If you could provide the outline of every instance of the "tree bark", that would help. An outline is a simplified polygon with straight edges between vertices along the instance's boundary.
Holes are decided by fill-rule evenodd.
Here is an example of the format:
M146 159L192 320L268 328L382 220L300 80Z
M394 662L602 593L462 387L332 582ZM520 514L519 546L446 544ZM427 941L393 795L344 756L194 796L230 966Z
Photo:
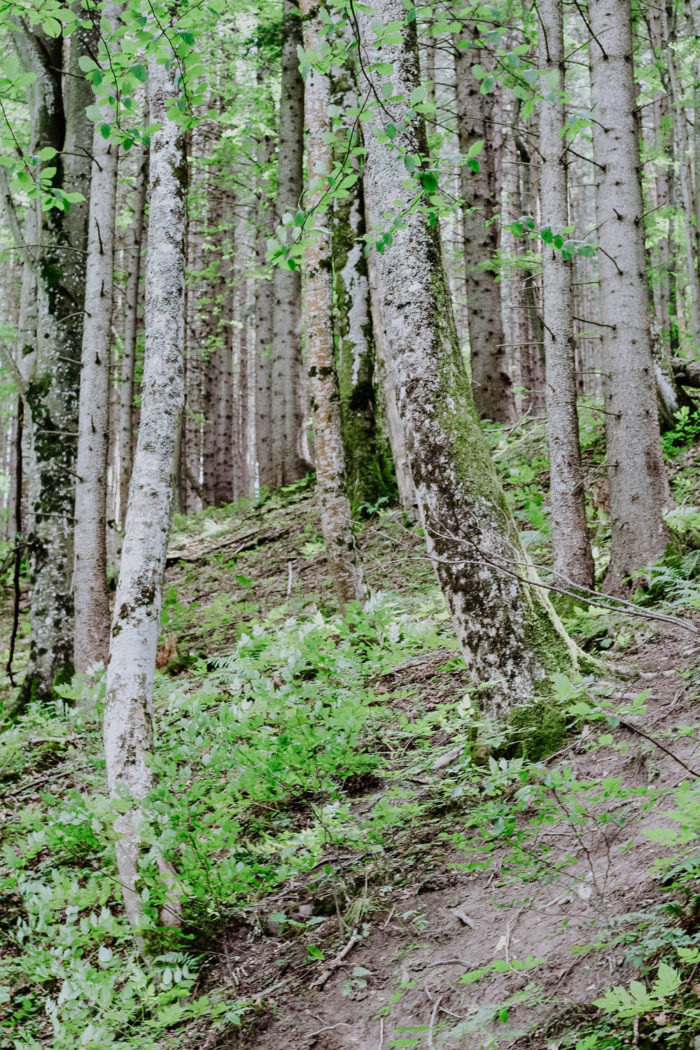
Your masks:
M546 360L546 398L552 518L553 566L555 580L567 586L572 583L591 588L594 581L594 566L586 524L585 502L576 399L575 354L573 312L572 261L564 261L561 251L544 244L543 263L544 341ZM556 235L569 225L567 143L563 133L566 124L563 19L561 0L539 0L540 35L539 68L546 77L546 92L540 104L541 197L543 222Z
M363 251L365 230L363 194L358 159L350 154L350 145L361 145L361 140L353 129L355 120L345 114L358 108L359 101L352 68L346 67L333 71L331 82L331 98L341 115L345 139L337 150L339 160L345 160L344 175L356 178L344 197L333 201L332 238L335 320L340 408L348 494L354 516L362 506L372 506L392 492L391 478L387 474L375 396L375 353L367 259Z
M381 311L377 270L377 253L371 253L368 259L368 275L373 329L379 377L379 386L383 403L383 415L386 422L401 507L408 518L415 519L418 500L412 476L406 442L398 407L395 383L388 361L386 331Z
M256 234L255 323L255 421L257 476L259 486L273 487L275 479L272 450L272 363L273 341L273 278L266 263L266 240L274 235L274 209L267 195L266 169L270 165L273 153L273 136L265 135L258 144L257 153L258 172Z
M332 253L327 204L323 199L329 188L330 161L326 138L330 130L328 112L330 97L328 76L310 66L306 75L304 106L307 131L307 162L310 184L304 205L313 213L313 238L305 249L305 314L306 342L314 432L314 444L318 494L321 507L321 521L326 553L338 601L341 608L353 600L363 601L366 596L361 565L353 531L350 504L347 492L337 377L334 360L332 306L333 292ZM300 10L303 20L304 50L313 52L319 49L318 8L313 0L301 0Z
M86 311L83 332L76 475L73 591L75 606L74 663L76 672L82 673L95 664L107 665L109 647L110 612L107 579L106 524L111 332L113 291L115 215L118 146L102 136L99 124L94 124L92 144L92 163L85 292ZM104 11L103 22L114 28L119 9L111 3Z
M120 512L121 523L124 527L133 459L134 439L133 403L134 397L134 378L138 321L139 287L141 272L141 255L145 216L146 190L148 178L148 150L144 147L138 161L133 201L133 215L128 248L125 254L125 265L127 276L125 295L124 337L119 386L119 418L118 425Z
M160 618L162 584L173 499L176 454L184 401L185 176L186 162L182 126L169 119L166 102L177 97L174 63L167 67L150 60L148 86L150 121L161 126L151 137L149 191L149 250L146 267L146 342L141 415L114 612L105 702L104 735L108 782L111 797L129 797L132 806L115 820L118 870L128 918L137 931L142 921L142 905L139 893L139 827L143 818L142 803L154 780L147 761L153 747L153 683ZM177 921L176 906L164 920ZM169 880L165 862L160 866Z
M500 716L532 696L549 671L575 666L575 652L561 626L522 549L479 425L458 342L444 273L438 227L429 225L427 216L417 208L406 215L390 249L376 258L378 293L386 334L388 364L396 383L397 397L428 547L472 680L483 688L490 715ZM391 63L391 75L370 74L378 97L384 99L382 85L389 82L402 101L383 101L381 109L373 108L365 136L367 159L365 186L370 220L378 221L393 213L396 200L404 199L406 172L402 155L425 156L425 128L421 116L406 117L411 92L420 84L414 21L406 24L403 0L376 0L371 14L357 12L365 63ZM375 43L374 21L401 26L402 44ZM399 130L389 143L382 131L388 120Z
M307 466L300 453L304 412L302 408L301 303L301 272L276 267L273 274L273 354L272 401L274 484L280 486L292 483L305 475ZM283 0L283 18L282 73L278 128L278 180L276 206L277 221L280 225L285 215L293 215L298 209L303 187L304 86L299 70L297 50L302 40L298 0Z
M499 236L497 213L498 200L493 147L494 124L489 120L491 100L481 94L480 83L472 74L472 65L488 62L485 50L478 45L478 28L470 22L457 42L455 55L457 126L460 152L466 155L477 140L484 142L484 148L478 156L479 171L473 171L465 164L460 167L461 192L464 199L462 215L467 283L467 308L473 395L477 409L482 416L498 422L511 422L515 415L512 384L506 365L506 352L501 315L501 296L495 259L498 250Z
M628 574L658 559L669 539L662 512L672 504L661 450L650 327L650 304L647 280L638 129L636 110L630 9L627 0L589 0L590 27L595 38L590 42L591 88L594 114L593 142L597 176L596 213L600 248L599 257L605 384L605 418L612 533L611 556L604 587L611 594L625 591Z
M54 209L41 212L37 222L36 276L37 346L25 395L29 441L30 515L29 550L31 599L31 639L28 669L15 704L18 712L31 700L51 700L55 682L67 680L73 672L73 599L72 595L74 484L76 458L86 250L92 128L84 112L93 94L78 66L79 57L94 50L94 32L80 28L69 37L68 76L62 79L64 39L46 37L39 28L18 30L13 37L22 65L37 76L28 91L32 124L31 153L51 145L56 151L53 186L69 193L82 193L86 201L71 204L69 211Z

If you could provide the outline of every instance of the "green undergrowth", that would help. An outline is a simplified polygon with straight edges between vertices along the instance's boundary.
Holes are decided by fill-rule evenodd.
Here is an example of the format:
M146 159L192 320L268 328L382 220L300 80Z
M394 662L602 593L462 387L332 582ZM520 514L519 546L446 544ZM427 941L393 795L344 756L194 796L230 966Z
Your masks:
M414 891L440 866L469 874L488 873L515 898L551 881L585 896L598 891L582 863L587 848L614 835L617 848L635 850L633 830L643 818L657 836L657 896L653 903L612 914L576 947L581 957L622 956L636 975L611 987L574 1018L560 1018L537 959L507 965L528 971L526 987L496 1003L477 996L503 968L503 959L463 975L460 985L474 985L477 1004L461 1025L401 1029L402 987L386 1000L384 1017L397 1022L390 1046L426 1047L483 1034L484 1048L508 1047L529 1036L519 1019L524 1007L549 1003L552 1045L573 1050L614 1050L630 1046L691 1050L697 1028L700 912L700 795L690 772L677 789L655 780L655 763L682 740L698 741L694 721L654 739L625 735L625 723L645 725L647 695L620 703L611 684L554 675L534 720L553 710L569 736L554 759L534 739L530 718L503 728L479 715L479 690L470 687L443 602L421 552L420 532L395 509L382 507L363 530L362 542L374 596L338 616L319 558L322 546L306 480L285 493L176 519L163 612L163 640L176 636L180 654L156 675L154 783L143 828L142 892L151 956L144 963L126 926L114 858L113 819L123 804L108 800L101 737L104 679L64 688L55 709L33 709L0 737L0 1049L173 1050L199 1045L200 1036L247 1030L266 1002L214 979L223 936L236 927L288 941L300 980L318 974L338 950L338 927L367 943L402 891ZM548 563L544 429L535 424L489 438L525 541L535 561ZM685 506L671 522L675 541L662 563L640 578L638 600L649 608L697 609L696 511ZM583 649L626 655L653 637L652 626L581 602L559 605L567 626ZM184 925L175 937L158 925L163 893L156 862L163 856L176 867ZM596 761L634 753L649 777L599 776ZM607 520L591 503L597 564L604 564ZM409 949L423 931L421 913L398 909ZM584 423L588 464L597 470L599 428ZM356 966L347 972L347 995L373 981L373 973ZM546 843L546 828L572 836L576 846L564 851ZM573 740L589 764L584 774L571 758ZM684 672L688 689L697 679L692 668Z
M618 1046L607 1033L646 1029L652 1007L669 1013L688 1000L694 955L696 936L700 796L691 782L674 794L651 785L628 786L618 777L581 777L568 765L511 756L522 742L515 731L488 724L478 715L478 694L466 687L442 604L436 594L419 602L384 594L339 616L291 616L278 607L242 634L232 652L193 665L184 676L158 675L156 779L143 828L143 898L153 956L148 966L139 957L124 919L113 857L115 804L106 795L99 728L103 682L63 691L71 710L35 711L3 735L0 763L5 818L0 866L0 1045L15 1048L173 1048L188 1046L188 1026L205 1024L208 1032L235 1030L250 1023L260 1005L204 981L224 929L241 922L265 935L271 926L305 950L306 968L322 967L337 938L336 913L367 938L393 888L418 882L437 857L449 855L452 868L477 872L491 867L503 885L571 879L586 887L573 854L564 858L541 845L541 828L568 822L583 839L615 824L621 833L649 808L673 809L678 831L659 830L667 853L659 874L667 888L667 906L599 932L599 938L634 954L650 991L643 1001L638 986L611 990L602 1001L596 1030L578 1040L584 1050ZM644 716L644 694L621 711L611 702L608 688L555 675L553 696L572 728L588 726L588 750L628 748L613 736L622 719ZM155 862L160 854L176 865L183 904L184 930L174 939L157 926L162 895ZM284 887L314 876L312 915L299 918L277 900ZM479 1024L495 1023L506 1034L513 1011L543 994L541 989L480 1010ZM425 665L430 688L401 684L401 670ZM443 679L454 684L437 704L425 701ZM394 1044L421 1047L425 1032ZM352 971L349 990L371 976ZM687 1047L670 1036L661 1046ZM679 975L673 988L666 966ZM511 1045L494 1036L493 1047Z

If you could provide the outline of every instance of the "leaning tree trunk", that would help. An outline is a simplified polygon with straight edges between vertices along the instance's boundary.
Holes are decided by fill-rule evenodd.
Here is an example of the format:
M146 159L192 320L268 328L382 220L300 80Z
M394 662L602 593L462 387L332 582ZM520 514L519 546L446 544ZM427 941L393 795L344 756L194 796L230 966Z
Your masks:
M29 481L30 527L29 535L31 644L27 672L15 705L19 711L32 699L51 700L55 682L69 679L73 669L73 520L82 332L92 127L85 114L93 94L78 65L79 57L93 52L95 42L91 31L77 29L69 39L68 75L62 79L64 40L45 36L38 27L18 29L13 37L22 66L37 77L28 91L32 124L31 151L34 155L48 146L55 150L53 187L82 197L66 211L55 209L40 212L38 246L33 252L36 264L37 342L34 368L25 393L29 439Z
M575 652L524 554L481 431L459 347L442 261L439 234L423 212L415 208L396 231L392 248L376 258L378 293L385 324L388 364L395 380L398 401L429 552L474 683L483 686L491 715L503 715L513 706L531 697L549 671L573 667ZM419 115L406 116L411 94L420 84L415 22L404 23L406 13L402 0L375 0L372 14L358 13L365 62L392 66L388 76L371 73L376 98L386 99L383 85L392 82L391 94L402 98L373 108L366 132L367 161L365 183L370 220L384 222L405 195L405 155L426 155L425 124ZM401 25L401 44L375 42L376 21ZM382 132L387 120L399 130L391 143Z
M75 607L74 664L76 671L81 672L98 663L106 666L108 657L110 617L107 571L106 524L111 332L113 292L115 215L117 168L117 144L104 138L99 125L95 123L92 144L92 168L85 292L86 307L83 334L76 475L73 591ZM118 9L112 4L103 13L103 25L115 26Z
M460 150L465 156L479 140L485 145L478 157L478 171L473 171L464 163L460 170L461 190L464 200L462 211L467 287L467 309L473 394L477 409L482 416L498 422L511 422L515 414L512 382L507 370L505 339L501 316L501 292L496 261L499 241L497 216L498 198L494 165L494 123L488 120L492 104L480 89L480 83L472 73L472 65L486 61L484 49L478 46L478 29L472 22L458 40L455 58L457 123Z
M330 131L328 109L330 101L328 76L310 66L306 75L304 107L307 129L307 160L311 183L305 202L313 217L313 234L305 251L305 304L306 346L313 418L317 487L321 508L321 521L326 553L340 608L354 600L363 601L366 595L359 556L352 527L351 510L347 492L337 377L334 360L332 308L333 288L331 238L328 222L328 201L330 165L326 139ZM318 11L313 0L301 0L300 9L304 22L304 48L310 53L319 49Z
M637 122L630 9L628 0L589 0L589 15L593 39L590 44L591 90L594 115L593 142L597 176L596 215L600 248L599 263L605 382L605 419L612 533L611 556L604 587L610 593L625 591L628 574L656 560L663 553L668 536L663 516L664 509L670 505L669 488L661 451L650 328L650 302L647 282L638 126Z
M272 447L274 482L276 486L286 485L303 477L308 468L300 454L303 420L301 370L301 280L299 271L276 267L273 276L273 333L272 406L273 433ZM276 205L277 221L281 223L285 215L294 214L298 209L303 186L303 171L304 85L300 74L297 49L301 44L301 31L298 0L284 0L283 9L284 14L281 83L278 129L278 179Z
M118 869L128 917L137 930L142 920L142 902L139 890L139 828L142 803L154 780L147 760L153 748L153 683L160 618L162 585L173 498L177 448L184 401L185 156L183 127L169 118L167 102L176 98L175 66L167 67L152 60L149 65L148 90L151 123L161 126L151 137L149 191L149 249L146 266L146 346L139 432L130 488L126 527L114 610L104 718L104 741L109 789L112 797L126 796L132 805L116 819ZM177 921L175 905L164 920ZM167 865L163 861L161 867L168 882Z
M562 254L550 244L543 247L543 286L544 340L546 360L546 396L552 518L553 564L554 576L558 582L593 587L594 566L586 524L584 487L577 413L573 309L572 260L565 261ZM556 236L569 225L567 144L562 132L566 124L563 22L561 0L540 0L539 13L541 24L539 55L540 70L546 75L547 91L540 104L540 129L542 221Z

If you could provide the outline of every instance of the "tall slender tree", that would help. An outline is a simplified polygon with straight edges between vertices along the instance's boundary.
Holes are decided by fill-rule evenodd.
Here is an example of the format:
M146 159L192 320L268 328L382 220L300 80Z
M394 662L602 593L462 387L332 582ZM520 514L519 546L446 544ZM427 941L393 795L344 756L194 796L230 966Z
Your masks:
M126 796L132 804L115 819L118 870L128 917L137 929L142 922L142 900L139 888L139 869L141 806L154 780L148 760L153 748L153 686L160 617L162 586L175 483L176 457L184 400L185 173L186 161L182 124L172 119L170 108L180 95L175 80L177 68L162 40L150 59L148 70L149 120L159 128L151 136L149 187L149 249L146 267L146 343L141 414L112 626L104 718L104 741L109 789L112 797ZM162 918L177 921L177 908L170 897L170 909ZM172 883L172 872L163 860L160 867L167 883Z
M640 177L639 129L637 120L630 5L628 0L589 0L591 89L594 113L593 142L597 176L596 213L600 253L601 312L605 381L605 415L612 535L611 556L605 582L608 593L621 592L630 573L659 558L669 538L663 514L671 499L661 450L650 327L651 317L644 238L644 210Z
M488 62L485 49L480 46L478 26L472 20L473 14L468 12L464 31L457 38L455 56L457 125L460 151L466 156L479 142L485 145L478 157L478 170L474 171L464 163L461 168L461 191L465 201L462 212L467 290L467 309L473 394L477 409L481 415L499 422L511 422L515 412L511 378L507 372L505 340L501 317L501 298L496 259L499 242L498 201L495 166L493 99L482 92L480 83L472 73L472 67Z
M133 214L124 261L126 276L124 308L124 334L119 387L118 443L118 473L120 497L120 518L123 526L125 520L134 449L134 381L139 310L139 290L142 273L141 260L145 220L146 193L148 178L148 149L144 146L138 156L133 197Z
M86 309L83 330L76 472L73 591L75 606L74 669L82 673L97 662L106 665L108 656L110 616L107 571L106 525L111 333L113 293L115 216L117 171L117 144L104 136L97 122L93 130L91 188L89 212L85 294ZM113 36L119 8L114 4L109 4L102 17L102 32ZM103 117L113 117L108 111Z
M307 161L310 185L305 201L314 218L314 230L304 254L305 276L305 320L317 480L325 549L340 607L353 600L363 600L366 595L361 565L353 531L346 479L337 375L334 361L332 304L333 296L332 248L328 204L330 161L326 140L330 132L328 112L330 103L329 76L312 65L306 71L305 96L305 118L307 130ZM320 50L319 9L313 0L301 0L300 9L303 21L304 50L313 54Z
M274 484L278 486L291 483L304 475L307 468L300 453L303 410L301 340L301 277L299 271L276 267L273 276L273 340L272 399ZM298 210L303 187L304 86L299 70L298 50L302 42L298 0L283 0L281 83L278 124L278 171L276 207L278 225Z
M577 414L573 309L572 260L566 261L553 242L543 248L544 339L546 359L546 395L552 515L554 576L565 584L572 582L588 587L593 587L594 566L586 524L585 499ZM541 191L543 220L557 236L569 225L568 200L568 163L567 159L563 19L561 0L540 0L538 10L540 25L539 66L545 80L544 96L540 104L540 150L542 158Z

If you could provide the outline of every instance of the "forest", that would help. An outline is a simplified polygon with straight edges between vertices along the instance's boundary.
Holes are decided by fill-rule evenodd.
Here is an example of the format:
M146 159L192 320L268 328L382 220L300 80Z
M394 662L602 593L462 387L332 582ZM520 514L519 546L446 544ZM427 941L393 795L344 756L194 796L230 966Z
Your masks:
M624 1050L697 1050L700 1045L700 337L700 0L22 0L0 0L0 1050Z

